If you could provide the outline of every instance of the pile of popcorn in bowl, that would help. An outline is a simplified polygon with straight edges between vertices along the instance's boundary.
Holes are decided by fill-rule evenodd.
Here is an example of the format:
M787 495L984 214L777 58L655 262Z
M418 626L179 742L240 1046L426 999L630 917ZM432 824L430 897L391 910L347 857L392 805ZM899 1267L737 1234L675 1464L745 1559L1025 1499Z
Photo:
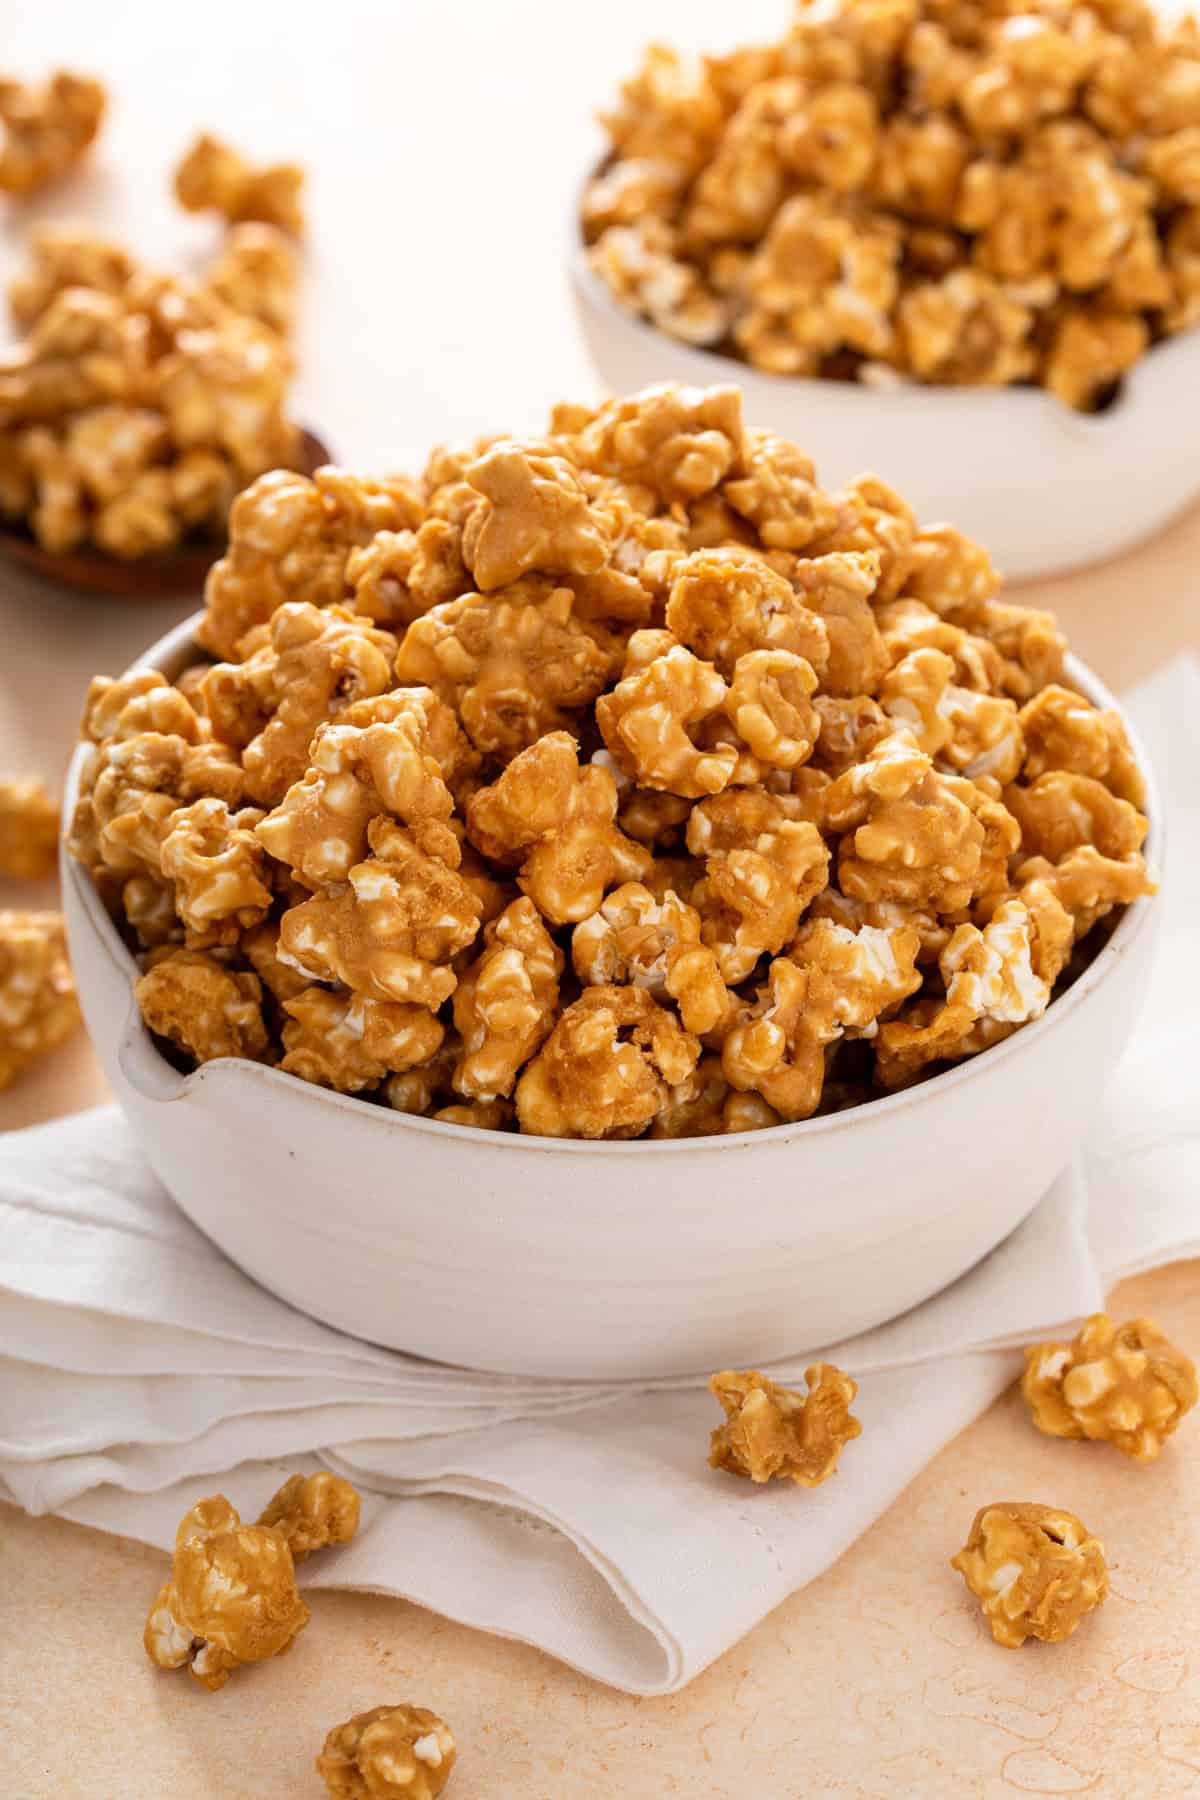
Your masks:
M559 406L544 437L436 450L420 480L366 481L339 469L265 475L233 504L228 551L210 572L195 661L173 681L149 668L92 683L83 730L93 746L69 840L142 963L136 992L145 1023L186 1067L234 1055L412 1114L556 1138L676 1137L753 1130L859 1104L992 1046L1040 1014L1103 941L1107 916L1153 888L1143 858L1142 782L1119 715L1095 707L1064 680L1064 643L1051 616L1004 603L986 552L948 525L921 526L899 494L871 476L831 494L797 446L744 424L737 389L663 386L597 407Z
M610 155L583 193L582 224L592 266L619 303L672 337L738 357L763 371L790 376L968 385L1040 384L1072 408L1093 409L1111 400L1122 377L1156 341L1200 324L1200 33L1193 19L1170 23L1142 0L804 0L783 40L692 61L656 44L603 119Z

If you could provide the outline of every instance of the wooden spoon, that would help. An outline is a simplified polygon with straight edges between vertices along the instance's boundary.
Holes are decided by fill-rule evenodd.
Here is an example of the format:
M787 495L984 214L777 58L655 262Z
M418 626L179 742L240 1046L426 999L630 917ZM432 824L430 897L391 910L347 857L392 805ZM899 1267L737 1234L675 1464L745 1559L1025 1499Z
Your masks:
M209 568L224 553L225 540L214 537L187 538L173 550L136 559L122 559L110 555L90 544L61 555L42 549L26 527L0 527L0 556L20 565L42 580L72 590L120 598L174 598L201 594ZM326 447L314 433L302 429L298 462L300 472L309 475L332 459Z

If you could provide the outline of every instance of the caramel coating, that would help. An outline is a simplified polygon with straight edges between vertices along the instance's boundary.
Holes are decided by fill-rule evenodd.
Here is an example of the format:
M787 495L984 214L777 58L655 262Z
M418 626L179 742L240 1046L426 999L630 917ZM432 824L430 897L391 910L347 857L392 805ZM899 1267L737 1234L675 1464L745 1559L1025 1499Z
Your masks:
M60 913L0 910L0 1091L10 1086L29 1065L61 1044L80 1026L80 1012L67 956L64 920Z
M561 1136L727 1135L851 1107L987 1049L1038 1016L1101 944L1096 921L1155 889L1143 857L1142 779L1120 718L1069 688L1055 619L1003 600L988 553L950 525L923 525L899 493L871 474L829 493L797 446L743 425L738 391L661 385L596 407L560 405L540 438L490 437L433 452L420 479L271 471L233 501L228 552L210 571L199 655L171 681L147 668L91 684L82 730L89 749L68 841L141 958L145 1018L185 1064L242 1054L343 1094L450 1125ZM779 100L771 127L798 167L848 171L869 135L864 109L839 91L827 143ZM47 252L26 304L59 332L76 265L119 288L131 278L100 247L66 240ZM835 50L876 70L878 43L801 35L807 58ZM89 314L85 327L101 342L111 322ZM912 145L905 179L922 188Z
M16 196L27 196L60 179L76 165L99 132L107 105L107 95L101 83L89 77L58 71L40 88L11 79L0 79L0 123L4 127L0 146L0 190Z
M300 1562L320 1548L350 1541L357 1532L360 1513L360 1496L349 1482L324 1469L307 1476L293 1474L280 1488L259 1517L258 1525L275 1530L288 1544L294 1562Z
M255 168L239 152L211 134L205 132L198 137L175 170L174 190L179 203L188 211L216 210L232 223L259 221L299 237L305 228L301 200L305 177L302 169L296 164L276 164Z
M243 1524L237 1512L222 1495L199 1501L179 1522L170 1581L159 1592L148 1616L143 1639L148 1656L162 1669L188 1668L194 1679L211 1692L220 1689L239 1666L267 1660L288 1650L311 1616L296 1589L293 1558L286 1536L273 1528Z
M1168 1340L1154 1321L1141 1317L1118 1327L1102 1312L1089 1318L1071 1343L1047 1343L1026 1348L1022 1389L1036 1427L1049 1435L1109 1442L1134 1461L1151 1462L1200 1396L1194 1362Z
M0 876L16 880L42 880L51 876L56 866L59 829L59 810L39 779L15 775L0 775Z
M621 1138L639 1135L661 1109L670 1092L688 1077L699 1058L699 1044L643 988L604 985L590 988L563 1013L545 1045L523 1072L515 1093L521 1130L552 1137Z
M760 1484L782 1478L805 1487L816 1487L834 1474L844 1445L861 1435L861 1424L850 1412L859 1384L832 1364L816 1363L804 1371L808 1392L802 1394L779 1385L756 1371L723 1370L711 1376L708 1386L725 1411L726 1421L711 1433L710 1466Z
M445 1788L456 1761L456 1746L449 1728L433 1711L408 1704L375 1707L330 1730L316 1764L329 1795L350 1800L434 1800Z
M1036 382L1073 409L1099 408L1152 344L1200 319L1196 213L1200 206L1200 124L1194 23L1161 16L1144 0L1113 7L1102 0L1032 0L1018 12L1003 6L908 0L884 8L851 0L803 0L781 41L694 60L655 44L603 120L612 152L585 190L580 217L589 262L618 304L680 341L738 355L768 373L896 386L904 382L991 386ZM764 543L800 550L827 531L809 515L797 466L794 509L769 481L771 515L751 509Z
M996 1643L1016 1649L1031 1635L1045 1642L1060 1642L1072 1635L1087 1614L1104 1601L1109 1587L1104 1548L1075 1515L1032 1502L991 1504L977 1512L966 1545L950 1561L980 1602Z

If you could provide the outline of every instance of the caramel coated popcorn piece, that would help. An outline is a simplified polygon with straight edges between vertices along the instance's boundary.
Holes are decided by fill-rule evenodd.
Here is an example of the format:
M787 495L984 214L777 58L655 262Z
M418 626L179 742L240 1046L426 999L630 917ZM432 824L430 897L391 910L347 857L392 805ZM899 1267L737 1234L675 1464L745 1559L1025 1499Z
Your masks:
M638 987L599 986L590 988L564 1012L541 1051L526 1068L515 1091L521 1130L550 1137L636 1138L653 1121L672 1091L689 1076L699 1057L699 1045L647 991Z
M164 877L175 882L178 913L187 929L207 938L227 924L235 934L260 922L271 905L272 893L264 878L264 856L252 832L262 815L252 808L233 815L224 801L209 796L171 814L161 848L161 866Z
M980 1602L996 1643L1016 1649L1031 1635L1045 1642L1061 1642L1073 1634L1085 1616L1107 1598L1108 1578L1104 1547L1073 1514L1030 1502L992 1504L977 1512L966 1545L950 1562Z
M330 1795L348 1800L433 1800L445 1789L458 1753L449 1727L434 1713L425 1708L404 1704L378 1707L358 1714L330 1731L316 1765Z
M226 1055L260 1059L269 1042L261 1010L262 988L256 975L230 969L205 950L172 950L151 965L136 983L136 999L148 1029L169 1040L199 1064Z
M424 1005L381 1000L304 983L304 977L296 975L301 990L280 997L287 1020L282 1029L283 1056L279 1065L284 1072L343 1093L356 1093L379 1086L388 1076L423 1064L439 1050L445 1031L436 1014ZM285 963L278 967L294 974Z
M829 658L829 637L823 620L802 602L791 585L759 553L727 547L695 552L677 565L666 609L666 625L676 638L700 659L711 663L728 679L742 656L755 651L782 650L803 658L819 673L823 673Z
M200 1501L185 1515L178 1529L170 1581L160 1590L147 1619L144 1638L147 1655L162 1669L185 1667L210 1692L222 1687L236 1668L284 1653L311 1617L296 1589L293 1558L286 1535L276 1529L242 1523L237 1512L222 1495Z
M861 1424L849 1412L858 1391L857 1382L830 1363L816 1363L805 1371L807 1394L789 1390L756 1371L725 1370L711 1376L708 1386L726 1413L726 1422L712 1433L710 1466L761 1484L777 1478L790 1480L803 1487L815 1487L835 1473L842 1448L861 1434Z
M701 942L701 916L670 890L661 901L639 883L626 883L609 894L595 914L579 923L572 934L571 955L576 974L587 986L634 983L662 1002L669 998L677 1003L684 1029L701 1036L714 1029L729 1011L730 997L713 950Z
M464 471L465 480L481 499L469 511L463 537L463 558L484 593L510 584L529 571L585 575L597 572L606 562L608 545L582 483L572 464L549 445L534 447L503 441L491 446Z
M473 1101L490 1102L509 1096L520 1070L549 1035L558 1012L559 982L564 960L529 898L517 899L484 929L485 950L461 977L454 996L454 1021L463 1047L452 1078L455 1090Z
M231 310L259 320L282 337L288 337L294 320L298 272L295 254L286 237L271 224L244 223L232 227L220 255L208 273L205 285Z
M722 716L730 690L711 663L703 662L683 646L674 643L659 656L626 674L616 687L597 701L596 718L605 741L617 764L641 787L661 790L689 798L718 793L732 781L739 761L736 747L724 743L709 751L698 740L704 727Z
M826 883L830 855L818 828L803 817L803 803L789 796L733 790L696 805L688 819L687 846L693 855L704 858L704 876L690 896L701 916L703 941L714 950L723 980L733 985L747 978L762 955L782 949L795 932L804 909Z
M49 879L56 866L60 811L38 778L0 774L0 875L15 880Z
M451 995L457 982L449 963L475 940L479 926L480 903L451 863L421 849L411 833L383 814L369 822L367 833L371 854L351 869L345 882L285 911L279 928L283 959L316 981L336 981L369 998L435 1008Z
M556 732L542 738L512 761L494 785L480 790L469 802L467 814L469 839L488 858L517 868L517 880L547 920L556 925L577 922L596 910L608 888L620 882L639 879L651 866L650 852L623 834L616 824L618 793L612 774L595 764L580 768L575 743L566 733Z
M100 130L108 98L101 83L91 78L59 70L41 87L28 86L12 79L0 79L0 123L4 128L0 146L0 190L16 196L27 196L60 179L79 161Z
M1138 1318L1118 1327L1103 1313L1091 1316L1071 1343L1046 1343L1026 1349L1022 1390L1037 1428L1049 1435L1111 1442L1125 1455L1139 1462L1152 1462L1200 1396L1194 1362L1167 1339L1153 1320Z
M216 210L230 222L259 221L299 237L305 224L300 200L305 178L303 170L296 164L276 164L255 168L237 151L209 133L200 135L175 170L174 187L179 203L189 211Z
M294 1562L300 1562L320 1548L350 1541L357 1533L360 1511L360 1496L348 1481L324 1469L307 1476L296 1474L290 1477L272 1498L258 1520L260 1526L272 1528L287 1542Z
M62 1044L80 1025L80 1012L67 956L64 922L61 913L0 910L0 1091L12 1084L28 1065Z

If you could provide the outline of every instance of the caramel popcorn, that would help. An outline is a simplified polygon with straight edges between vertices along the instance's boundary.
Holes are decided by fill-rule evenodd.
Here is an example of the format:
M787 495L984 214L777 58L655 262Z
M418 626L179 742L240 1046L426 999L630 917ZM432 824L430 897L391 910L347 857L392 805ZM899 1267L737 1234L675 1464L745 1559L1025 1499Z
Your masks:
M378 1707L358 1714L330 1731L316 1765L330 1795L351 1800L436 1800L448 1781L456 1759L456 1745L448 1726L434 1713L425 1708L404 1704Z
M950 1561L979 1600L996 1643L1009 1648L1019 1648L1030 1635L1046 1642L1061 1642L1073 1634L1085 1616L1107 1598L1108 1578L1104 1548L1075 1515L1034 1503L994 1503L977 1512L966 1545Z
M210 1692L220 1689L237 1667L285 1653L311 1617L296 1589L294 1563L328 1544L349 1541L358 1529L359 1497L349 1483L324 1471L305 1477L294 1475L279 1489L255 1525L245 1524L224 1495L201 1500L180 1520L169 1581L158 1592L147 1619L143 1642L149 1658L164 1670L187 1666L195 1679Z
M801 0L784 41L690 63L655 45L614 111L602 116L612 153L584 191L581 223L588 262L619 303L668 334L787 376L994 386L1037 382L1074 409L1100 408L1153 342L1195 324L1200 308L1195 212L1200 205L1200 116L1194 22L1166 19L1141 0L1114 9L1102 0L1033 0L1025 10L910 0L881 9L858 0Z
M142 1016L182 1066L241 1055L345 1095L457 1127L598 1138L728 1135L844 1110L980 1052L1037 1018L1101 943L1096 922L1154 889L1144 861L1143 781L1120 717L1071 689L1054 618L1004 601L988 553L949 525L923 525L895 489L869 474L831 494L797 446L743 426L738 391L661 386L593 408L561 405L541 438L494 437L434 451L420 480L270 471L233 501L228 552L210 570L197 659L172 681L153 669L91 684L82 728L90 749L68 838L140 960ZM858 69L874 69L874 45L838 39Z
M59 913L0 910L0 1091L12 1084L28 1065L62 1044L79 1027L80 1013L66 951L64 920Z
M861 1424L849 1412L858 1391L858 1383L831 1364L816 1363L805 1371L808 1393L802 1394L777 1384L756 1371L725 1370L711 1376L708 1386L726 1413L726 1422L712 1432L710 1466L761 1484L780 1477L813 1488L834 1474L844 1445L861 1435Z
M300 435L285 413L291 361L283 339L294 276L284 265L286 246L257 237L235 239L207 282L171 277L138 265L119 247L78 227L46 227L32 235L30 268L9 289L13 315L27 335L17 353L0 367L0 509L10 520L23 520L44 549L59 555L90 541L110 556L131 560L171 550L188 534L212 537L223 526L235 493L268 469L289 466L301 453Z
M272 1528L288 1543L294 1562L300 1562L324 1546L350 1541L358 1530L361 1498L349 1482L325 1470L306 1476L292 1475L272 1498L258 1520L259 1526Z
M287 337L293 325L298 274L295 254L285 236L271 224L244 223L232 227L221 254L206 276L206 287L236 313L260 320L282 337Z
M1168 1341L1154 1321L1142 1317L1117 1328L1104 1313L1091 1316L1071 1343L1047 1343L1026 1349L1022 1390L1038 1429L1052 1436L1107 1441L1134 1460L1146 1462L1156 1459L1164 1444L1200 1396L1194 1362Z
M0 146L0 190L16 196L27 196L62 178L81 158L100 130L108 98L101 83L91 78L59 70L40 88L11 79L0 79L0 124L4 128Z
M16 880L48 879L56 867L59 824L59 810L40 781L33 777L0 774L0 876Z
M255 168L237 151L209 133L200 135L175 170L174 187L179 203L189 211L216 210L231 223L257 221L297 236L303 234L304 220L301 203L305 172L296 164L278 164Z

